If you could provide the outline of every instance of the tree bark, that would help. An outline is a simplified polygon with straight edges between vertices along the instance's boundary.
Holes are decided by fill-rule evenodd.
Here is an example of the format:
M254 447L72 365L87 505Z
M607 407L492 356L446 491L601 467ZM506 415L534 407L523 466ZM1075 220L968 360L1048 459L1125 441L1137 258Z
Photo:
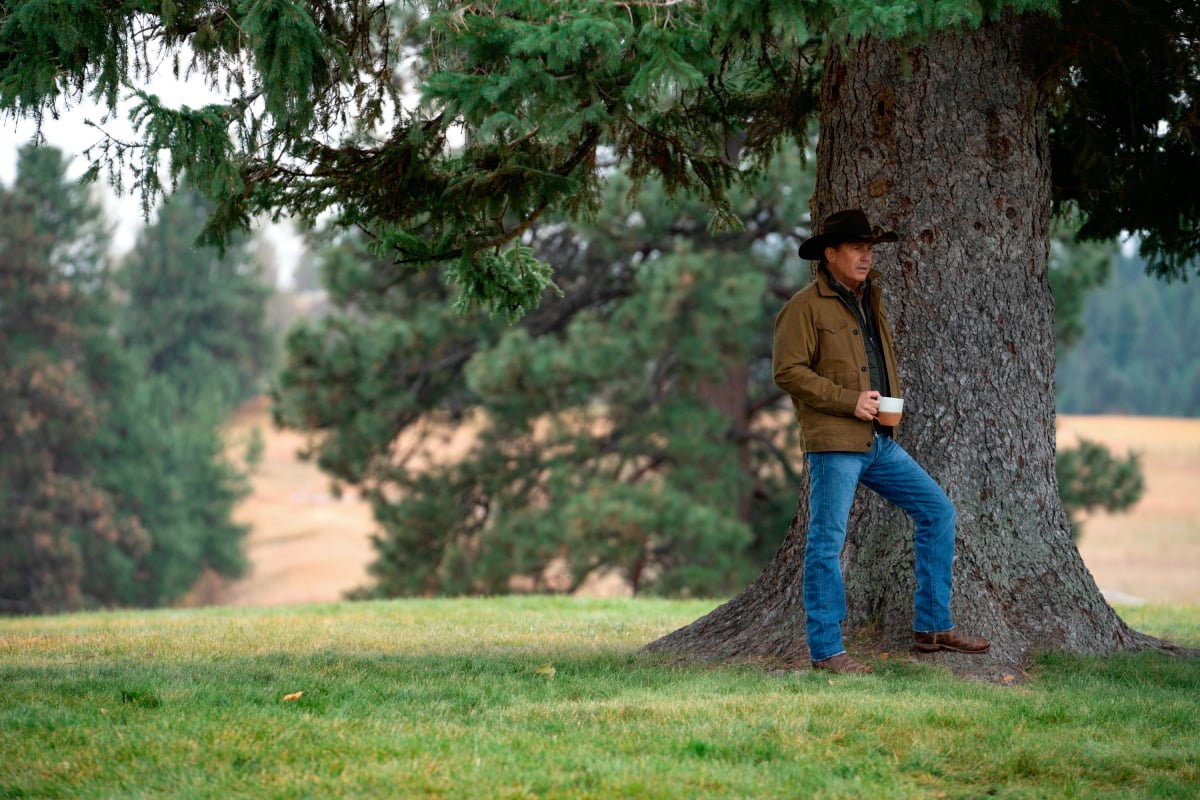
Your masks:
M940 32L911 50L897 42L867 39L832 48L825 62L813 221L843 208L862 207L873 223L900 232L901 242L874 251L898 353L906 407L897 439L948 493L959 511L952 611L958 627L993 641L987 657L940 654L934 658L960 670L1020 670L1036 650L1097 654L1166 645L1129 629L1106 603L1071 540L1055 477L1055 443L1053 302L1047 278L1050 193L1044 89L1027 67L1020 18L1011 18L970 31ZM777 556L747 589L703 618L647 646L648 650L709 659L764 658L807 661L801 584L807 519L807 487L801 486L800 506ZM843 564L848 601L847 640L886 650L912 647L913 527L905 515L863 487L851 513Z

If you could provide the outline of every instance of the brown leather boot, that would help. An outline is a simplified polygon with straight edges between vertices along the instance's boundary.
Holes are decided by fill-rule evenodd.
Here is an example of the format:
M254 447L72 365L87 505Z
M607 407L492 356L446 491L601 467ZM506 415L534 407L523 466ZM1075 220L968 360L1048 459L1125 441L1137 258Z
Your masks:
M916 650L923 652L931 652L943 650L974 654L986 652L990 647L990 642L984 638L961 633L956 628L948 631L932 633L915 632L914 637Z
M811 662L813 670L827 670L839 674L869 674L873 672L873 668L857 661L844 652L840 654L824 660Z

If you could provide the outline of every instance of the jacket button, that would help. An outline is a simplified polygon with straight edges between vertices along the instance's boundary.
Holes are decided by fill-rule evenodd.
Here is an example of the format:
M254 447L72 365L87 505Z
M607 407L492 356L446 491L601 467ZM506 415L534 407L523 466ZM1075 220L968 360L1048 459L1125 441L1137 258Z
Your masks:
M860 332L856 329L852 331L853 336L854 335L858 335L859 333Z
M862 372L867 372L868 368L865 366L860 368Z

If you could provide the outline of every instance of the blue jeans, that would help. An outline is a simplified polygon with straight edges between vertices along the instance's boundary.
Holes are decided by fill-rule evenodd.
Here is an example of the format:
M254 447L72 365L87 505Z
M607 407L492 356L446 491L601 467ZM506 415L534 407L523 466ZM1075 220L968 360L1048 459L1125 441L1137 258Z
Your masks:
M947 495L901 446L888 437L876 435L871 449L866 452L822 452L806 454L810 481L810 515L804 565L803 588L810 659L817 662L844 652L841 627L847 611L840 558L846 536L847 521L856 489L860 482L904 510L915 522L915 567L917 586L914 597L914 631L941 632L953 628L949 606L951 594L955 530L955 508Z

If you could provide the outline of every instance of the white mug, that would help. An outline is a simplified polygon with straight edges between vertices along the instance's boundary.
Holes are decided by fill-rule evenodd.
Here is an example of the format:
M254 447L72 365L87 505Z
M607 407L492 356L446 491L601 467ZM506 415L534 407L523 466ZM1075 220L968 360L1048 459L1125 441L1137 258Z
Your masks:
M880 425L891 427L897 425L901 418L904 403L903 399L899 398L881 396L879 399L879 407L876 419Z

